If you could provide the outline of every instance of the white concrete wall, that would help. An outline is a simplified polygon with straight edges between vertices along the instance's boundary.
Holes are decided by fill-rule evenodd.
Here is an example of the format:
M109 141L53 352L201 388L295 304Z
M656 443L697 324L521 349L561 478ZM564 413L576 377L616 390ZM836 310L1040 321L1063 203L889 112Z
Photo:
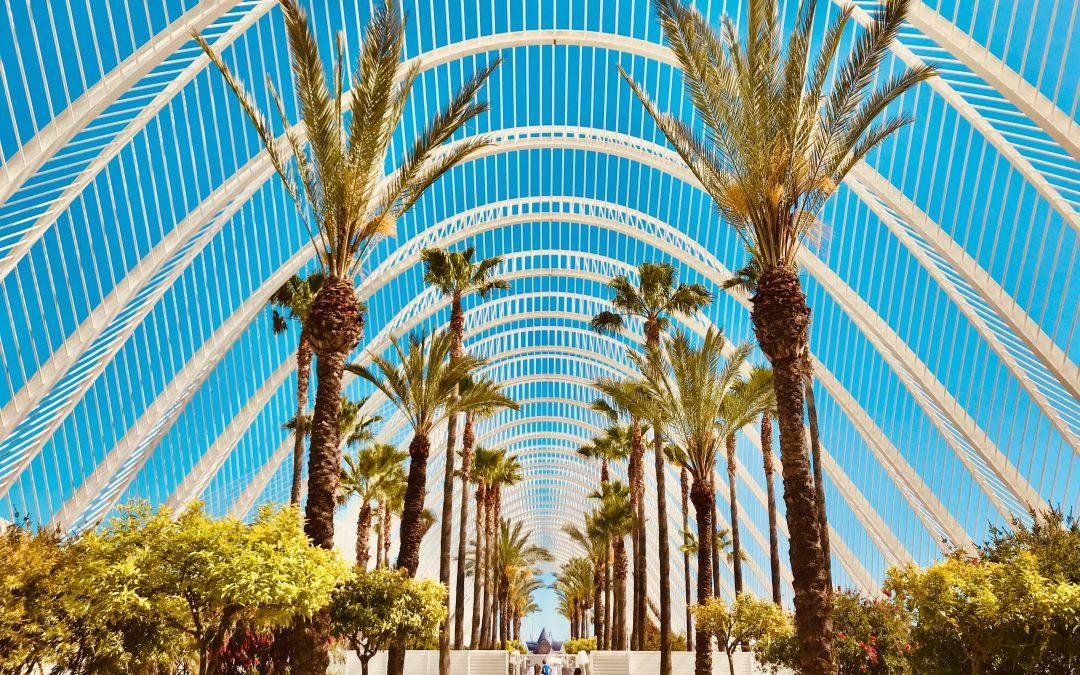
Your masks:
M472 675L508 675L508 654L501 650L486 650L484 651L451 651L451 672ZM435 650L408 650L406 654L404 675L430 675L439 673L439 652ZM337 672L343 675L361 675L361 665L354 653L349 652L346 662ZM380 652L370 662L369 675L385 675L387 652Z

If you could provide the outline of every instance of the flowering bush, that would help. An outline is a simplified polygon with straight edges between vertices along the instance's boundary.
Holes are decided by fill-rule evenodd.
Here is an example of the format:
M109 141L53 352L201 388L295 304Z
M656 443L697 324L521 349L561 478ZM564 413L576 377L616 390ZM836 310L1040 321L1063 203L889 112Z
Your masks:
M563 646L564 652L568 654L576 654L581 651L591 652L596 650L597 646L597 641L594 636L589 638L573 638L565 642Z
M506 652L513 653L528 654L528 650L524 644L519 640L507 640L505 645Z

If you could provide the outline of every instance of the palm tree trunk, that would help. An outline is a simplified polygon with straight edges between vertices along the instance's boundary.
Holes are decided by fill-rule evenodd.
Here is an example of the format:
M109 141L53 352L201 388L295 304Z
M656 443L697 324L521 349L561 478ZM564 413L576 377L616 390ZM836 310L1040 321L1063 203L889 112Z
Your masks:
M777 518L774 488L774 468L772 448L772 422L770 413L766 411L762 414L760 435L767 494L767 504L769 525L770 559L772 600L776 605L781 605L781 582L778 546Z
M495 485L489 485L485 495L486 509L484 564L484 576L483 609L480 634L480 649L490 649L491 638L493 594L494 586L493 572L494 530L494 498L496 490Z
M604 622L605 612L603 598L604 591L603 582L604 584L602 565L595 563L593 571L593 631L596 638L598 648L603 648L603 642Z
M702 603L712 596L712 572L713 564L712 555L715 526L713 519L715 507L715 495L712 485L695 478L691 491L691 497L697 520L698 536L697 602ZM712 658L711 639L709 634L697 629L695 636L696 651L695 656L695 675L712 675Z
M628 569L628 564L625 543L622 538L618 538L613 542L614 554L614 611L613 642L612 648L617 651L627 650L626 609L626 580Z
M417 433L413 437L409 447L410 459L408 476L399 529L399 549L396 567L406 570L410 577L415 577L419 561L419 552L423 535L423 531L421 519L426 491L426 469L431 443L425 434ZM405 651L404 642L394 642L389 649L387 675L402 675L404 664Z
M392 521L392 515L388 504L384 504L383 511L383 567L389 567L389 552L391 544L390 530Z
M466 573L465 569L466 549L468 541L469 501L468 494L471 478L473 444L475 440L473 429L473 417L471 413L465 415L465 422L462 437L462 466L460 471L462 488L462 499L459 525L458 542L458 554L456 564L455 609L454 649L459 650L463 649L465 595Z
M689 608L692 602L691 595L689 553L684 550L683 555L684 589L686 638L688 651L694 651L694 634L692 630L692 615ZM682 519L682 526L683 532L689 532L688 511L689 488L686 469L682 468L680 472Z
M372 508L369 500L365 499L360 509L357 522L356 559L356 568L366 572L369 560L369 552L370 534L372 515Z
M377 533L376 546L376 553L375 568L377 569L382 566L382 551L383 547L385 526L383 525L384 515L384 501L381 499L376 502L376 517L375 515Z
M604 624L604 649L611 649L612 645L613 625L615 617L611 571L612 548L609 542L607 555L604 564L605 610L606 614Z
M450 617L451 565L450 560L452 544L452 521L454 501L454 469L456 457L457 431L457 415L450 415L447 420L447 431L445 455L443 499L440 527L440 582L446 585L448 590L444 603L447 614L440 627L439 640L440 657L439 664L439 675L449 675L450 665ZM450 359L459 359L463 352L464 317L460 296L453 296L450 326L452 341L450 352ZM456 398L456 387L448 405L453 405Z
M296 352L297 374L296 401L296 411L295 415L296 425L294 436L293 465L293 471L290 495L290 503L294 505L299 504L302 481L306 413L312 358L312 351L305 332L302 329Z
M831 558L829 532L827 523L826 506L822 472L817 410L813 388L812 368L808 356L805 361L805 380L804 387L809 425L815 492L821 537L821 543L823 563L830 593L832 589Z
M348 354L355 345L354 340L350 346L341 341L330 346L344 348L324 350L317 354L316 372L318 381L312 421L308 468L308 498L306 503L304 530L310 540L316 545L329 550L334 546L334 518L341 460L340 453L338 420L340 409L343 370ZM314 613L298 630L295 653L296 672L303 674L324 673L329 666L330 613L328 606ZM349 299L355 304L351 286L348 286ZM318 300L309 321L315 318L315 310L320 310ZM334 309L320 309L322 314ZM328 290L325 286L320 295ZM325 322L326 316L318 317ZM340 323L349 323L347 318Z
M643 561L644 557L643 516L642 506L644 487L643 473L644 445L641 432L640 423L634 419L631 424L631 451L628 464L628 473L632 514L632 526L631 539L633 566L633 576L630 643L630 650L640 650L642 641L644 610L644 589L645 573Z
M738 509L736 489L736 438L733 432L725 439L727 455L727 467L729 494L732 552L732 563L735 594L743 592L743 581L741 559L741 551L738 518Z
M714 489L711 506L712 510L713 529L709 532L711 544L710 544L712 564L711 571L712 595L719 595L720 591L719 578L720 559L719 542L716 536L717 526L719 522L718 517L718 500ZM716 475L713 471L713 487L716 483Z
M773 367L781 447L781 458L786 514L789 530L789 552L793 576L795 617L800 653L801 671L808 673L834 673L832 647L832 624L830 612L829 582L821 549L821 525L803 426L804 404L804 355L808 350L808 333L810 314L796 268L783 266L773 266L763 270L754 299L752 316L758 343Z
M493 492L492 523L492 531L489 537L490 563L493 571L493 586L491 596L491 616L490 631L487 642L489 649L496 649L496 630L498 626L498 612L499 608L498 599L498 593L500 589L500 576L494 573L498 566L498 548L500 544L501 498L501 486L496 486Z
M661 424L654 422L653 435L653 444L656 478L658 538L659 581L660 665L660 675L671 675L671 646L670 642L671 624L670 589L670 560L668 524L666 510L666 468L663 447L663 438L660 432Z
M470 634L470 649L480 649L480 640L482 594L485 562L482 558L484 547L484 534L486 530L486 491L484 483L479 483L475 494L477 506L476 535L474 546L474 560L473 583L471 629Z

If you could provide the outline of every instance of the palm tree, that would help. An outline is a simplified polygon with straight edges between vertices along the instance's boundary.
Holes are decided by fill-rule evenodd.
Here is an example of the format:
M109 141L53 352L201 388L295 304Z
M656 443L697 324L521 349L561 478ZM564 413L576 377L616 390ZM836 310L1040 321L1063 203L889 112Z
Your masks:
M600 479L601 483L609 481L609 462L625 460L628 456L630 449L629 433L626 428L618 425L613 425L607 429L605 433L594 437L590 442L579 447L577 451L582 457L599 460L601 464Z
M405 25L395 0L378 4L367 26L352 80L350 116L344 117L345 72L343 36L337 39L337 56L328 70L307 16L295 0L279 0L291 54L294 90L307 138L302 140L285 117L285 105L272 86L269 91L284 127L292 158L282 153L269 125L254 99L202 36L194 35L199 45L223 75L256 130L304 223L325 279L312 304L305 326L308 343L317 358L317 387L309 461L309 492L305 513L305 531L314 543L328 549L333 548L333 522L340 462L336 423L346 356L359 344L362 328L360 308L353 283L369 244L378 237L393 234L396 222L441 175L489 142L482 137L464 141L445 153L437 151L455 132L489 108L473 99L499 61L495 61L466 81L446 107L432 118L397 169L382 181L388 151L421 65L415 61L400 81L397 76L404 43ZM328 665L329 614L328 607L315 615L297 654L297 671L324 671Z
M399 517L404 507L404 498L407 485L407 477L403 467L401 472L394 472L393 476L388 476L382 483L376 498L378 512L381 513L379 535L377 542L381 559L377 561L378 566L389 567L389 560L391 519L395 515Z
M392 360L380 355L373 355L372 360L381 377L366 366L350 365L349 369L378 388L407 418L414 434L409 447L410 464L401 527L399 555L396 565L415 575L419 560L420 534L419 526L426 490L426 466L430 450L430 431L449 416L473 410L486 410L493 406L517 408L516 403L501 393L491 380L479 380L458 398L452 396L459 382L484 363L483 359L466 354L455 358L448 358L453 336L444 331L428 339L426 335L413 335L409 338L407 352L396 337L392 342L396 358Z
M648 356L651 377L648 381L661 418L665 420L665 434L671 442L671 455L692 477L690 496L695 509L699 536L703 539L698 547L697 600L702 603L712 595L713 556L712 551L715 499L713 479L717 451L725 432L723 421L724 399L738 380L737 376L751 348L746 343L735 348L729 358L724 357L725 338L710 327L698 348L692 347L687 336L680 332L666 341L663 348L651 351ZM696 675L708 675L711 671L711 646L708 635L698 630L695 639L696 650L695 669Z
M343 394L340 400L338 423L339 450L348 447L355 447L374 439L373 428L375 424L382 421L382 417L377 415L361 415L361 411L369 397L364 397L355 401L348 396ZM299 418L293 416L282 425L283 429L295 433L303 439L310 436L311 430L310 419L305 415ZM298 469L294 464L293 478L296 478ZM303 480L297 488L298 495L302 490Z
M488 519L486 564L488 572L486 576L487 589L486 594L487 601L485 605L481 623L481 648L495 649L497 629L500 627L496 617L499 607L500 578L497 573L497 555L499 548L499 524L501 520L501 497L503 488L517 483L522 479L520 463L517 456L501 451L488 479L487 511Z
M459 358L464 352L464 315L462 299L474 291L484 299L494 290L510 288L506 281L492 278L494 270L501 263L501 257L493 257L477 262L473 262L474 248L469 247L459 252L431 248L422 250L422 258L426 266L424 281L434 286L445 296L451 298L451 310L449 330L452 337L450 358ZM440 581L450 587L450 557L452 542L453 488L457 432L457 415L451 415L447 421L446 462L444 472L444 486L440 540ZM440 632L440 674L447 675L450 665L450 594L445 601L448 613ZM461 607L464 596L462 567L456 595L458 611L456 615L455 647L460 649L463 636Z
M541 562L551 560L550 554L544 549L529 542L530 533L522 531L522 522L510 522L504 519L499 524L498 546L495 552L495 568L498 581L499 629L499 641L504 648L509 636L513 619L511 607L513 597L522 591L516 584L527 584L535 575L535 566Z
M595 524L611 541L613 550L614 604L611 648L620 651L627 649L626 612L626 590L627 563L624 538L633 531L633 513L630 501L629 488L618 481L602 483L599 490L589 496L598 500L600 505L596 512Z
M568 538L576 543L583 549L590 568L591 577L590 590L592 597L591 605L593 609L593 630L598 642L598 647L605 648L603 643L605 612L604 593L605 580L603 571L608 562L609 554L609 542L606 537L598 536L590 536L591 524L587 521L580 529L568 523L563 524L561 530ZM575 636L584 638L584 629Z
M487 530L487 496L489 480L495 471L501 455L499 451L478 447L475 451L475 460L472 476L473 481L477 484L475 495L477 505L473 576L472 615L470 638L470 648L479 650L481 638L481 610L486 604L486 595L487 585L485 580L487 574L485 537Z
M404 452L397 451L393 446L379 443L361 450L355 455L344 455L339 492L339 503L345 503L353 494L360 498L360 505L357 524L356 559L356 567L361 570L366 570L368 564L372 514L372 501L378 498L388 484L403 480L405 475L402 463L408 455Z
M297 322L301 329L296 350L297 375L295 420L306 420L307 399L311 368L312 354L308 338L304 328L314 300L322 286L325 276L320 270L316 270L304 277L294 274L278 289L272 294L268 303L272 312L272 329L275 335L287 332L290 318ZM290 495L290 504L299 504L302 479L304 440L308 430L305 426L294 435L293 471Z
M738 504L736 490L736 435L739 430L753 422L771 403L775 399L772 388L772 372L767 368L758 367L753 369L749 377L739 381L729 392L724 400L725 437L732 545L734 553L733 560L733 571L735 594L742 593L744 586L742 572L740 535L738 519Z
M621 331L625 326L624 316L636 316L643 320L646 351L660 348L660 338L670 323L669 315L692 315L710 303L713 295L701 284L677 284L677 270L668 263L643 263L638 266L639 285L635 287L629 279L620 275L608 283L614 292L613 305L618 312L602 312L592 319L593 328L602 332ZM670 638L671 629L670 604L670 556L667 528L666 499L657 498L657 519L659 531L660 629L661 675L671 675ZM655 469L658 495L666 495L663 438L659 432L664 421L652 416ZM644 560L644 549L641 554Z
M641 419L651 415L650 399L647 385L639 381L602 378L594 382L594 387L608 398L597 398L591 405L592 409L605 415L614 423L618 423L622 414L629 418L630 459L628 469L632 510L634 514L634 527L632 535L634 601L632 614L631 649L643 650L647 575L646 568L643 459L645 446Z
M587 635L586 613L593 605L596 594L595 560L589 556L572 558L562 565L553 587L566 611L564 615L571 622L571 637L583 638ZM564 530L568 528L578 531L568 524L564 524Z
M843 63L833 64L855 5L844 6L812 55L817 0L807 0L799 5L794 33L783 41L777 0L747 0L745 44L728 21L721 37L698 11L678 0L654 0L663 31L681 67L690 98L706 129L703 137L671 115L661 113L637 83L620 68L625 79L752 254L759 273L752 314L757 339L774 370L784 478L801 664L805 672L828 672L833 669L828 581L821 552L821 531L802 425L805 363L810 315L798 274L797 255L805 237L816 234L820 210L849 171L879 143L912 120L900 113L875 124L882 112L904 92L935 73L930 67L917 66L876 85L879 66L902 25L911 0L887 0L869 26L853 39L853 45Z
M691 551L682 548L683 557L684 587L684 600L686 607L685 611L687 650L694 651L693 643L694 635L691 629L692 625L692 615L690 610L691 600L691 592L689 558ZM682 529L684 533L689 532L688 517L688 504L689 486L685 467L680 467L680 484L682 519ZM671 451L668 447L667 452L670 459Z
M460 511L457 564L456 569L455 639L455 649L463 649L464 625L465 587L466 572L465 567L465 553L468 543L469 501L467 497L472 479L473 463L473 450L475 441L474 424L476 419L487 417L495 413L499 408L493 407L488 409L466 412L462 437L462 464L460 474L462 485L462 502ZM459 390L465 390L472 386L472 379L467 379L459 384ZM469 645L475 648L475 640ZM481 515L478 511L477 516Z

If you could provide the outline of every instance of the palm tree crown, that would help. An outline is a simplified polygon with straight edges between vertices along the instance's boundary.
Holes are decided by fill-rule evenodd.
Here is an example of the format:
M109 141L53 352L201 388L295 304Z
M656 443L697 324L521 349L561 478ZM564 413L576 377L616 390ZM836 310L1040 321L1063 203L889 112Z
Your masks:
M711 302L712 294L701 284L675 284L677 273L675 267L667 263L641 263L638 267L639 284L635 286L633 282L623 274L615 277L607 284L615 294L611 302L618 312L605 311L596 315L591 322L593 328L600 332L619 332L625 328L624 315L640 317L644 322L647 340L654 341L667 329L668 319L664 313L691 314Z
M476 252L473 246L460 251L450 251L445 249L431 248L422 250L422 259L426 266L424 282L437 287L444 296L455 298L460 298L474 291L484 299L495 290L505 290L509 288L509 283L501 279L493 278L494 271L502 261L501 255L481 260L477 262L472 259Z

